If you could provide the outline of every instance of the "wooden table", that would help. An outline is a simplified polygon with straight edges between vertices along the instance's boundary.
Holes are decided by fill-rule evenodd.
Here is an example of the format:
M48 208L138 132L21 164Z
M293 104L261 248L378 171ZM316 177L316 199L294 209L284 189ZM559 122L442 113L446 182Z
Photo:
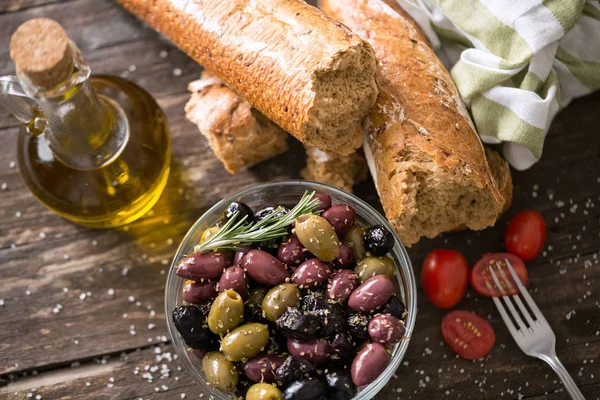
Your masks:
M0 75L15 73L8 55L9 36L26 19L43 16L58 20L81 49L94 72L123 75L148 89L167 113L173 136L173 171L167 189L151 213L126 228L102 231L85 229L61 219L36 202L19 175L15 151L19 127L16 120L0 109L0 333L0 399L42 398L47 399L174 399L203 397L200 390L180 367L167 336L163 303L166 272L177 245L192 222L218 200L254 183L298 177L304 158L301 146L294 142L291 152L232 177L226 173L194 126L183 118L187 83L198 77L202 68L110 0L4 0L0 2ZM461 250L472 263L484 252L501 250L503 228L509 216L526 207L542 212L548 226L548 240L542 256L528 264L531 292L557 335L557 353L588 399L600 399L600 152L600 92L575 102L557 116L550 131L542 161L526 173L513 171L515 203L497 227L480 232L457 232L421 242L409 250L417 277L425 255L437 246ZM491 301L469 292L458 307L488 318L497 333L497 345L483 361L460 360L442 341L439 324L445 312L432 307L419 289L417 325L404 361L394 378L377 398L388 400L400 398L448 399L567 399L560 382L548 366L521 353L510 336ZM380 208L371 180L357 187L357 194Z

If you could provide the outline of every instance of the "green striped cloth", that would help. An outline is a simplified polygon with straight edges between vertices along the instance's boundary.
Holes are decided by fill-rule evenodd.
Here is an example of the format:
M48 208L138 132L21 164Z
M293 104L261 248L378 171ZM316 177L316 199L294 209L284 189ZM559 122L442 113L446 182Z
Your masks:
M600 4L597 0L399 0L399 4L417 21L448 66L462 96L469 107L475 124L482 140L487 143L502 143L505 158L516 169L523 170L532 166L542 155L544 139L550 124L556 113L573 99L600 88Z

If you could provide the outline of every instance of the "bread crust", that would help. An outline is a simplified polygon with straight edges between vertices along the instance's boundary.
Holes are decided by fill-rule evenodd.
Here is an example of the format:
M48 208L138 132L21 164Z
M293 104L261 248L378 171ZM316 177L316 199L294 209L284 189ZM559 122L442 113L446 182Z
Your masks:
M503 197L495 183L486 160L484 150L456 87L449 74L414 21L392 0L321 0L319 5L324 12L343 23L373 46L378 62L376 75L379 91L377 102L365 120L365 154L372 154L372 172L386 215L407 246L415 243L422 235L431 237L462 224L472 229L481 229L494 224L504 202ZM419 196L423 193L435 194L436 189L440 195L440 207L446 207L451 218L431 217L424 212L425 205L419 202ZM482 200L472 207L478 212L453 213L452 208L466 208L461 199L461 191Z
M359 149L354 153L346 156L342 156L331 153L326 153L311 147L306 147L306 167L300 172L303 179L329 184L351 193L354 185L366 179L368 170L365 158L363 152Z
M217 76L271 120L306 144L327 151L348 155L361 145L360 122L375 101L377 90L374 78L375 62L373 49L356 35L315 8L299 0L115 0L164 35L194 59Z

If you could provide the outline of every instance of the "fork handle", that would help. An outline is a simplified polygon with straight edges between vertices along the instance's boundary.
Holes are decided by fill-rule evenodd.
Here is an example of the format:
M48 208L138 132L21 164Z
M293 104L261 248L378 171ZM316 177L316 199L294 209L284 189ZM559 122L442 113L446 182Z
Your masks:
M549 364L559 377L564 385L566 390L570 395L572 399L577 400L585 400L583 395L577 386L564 366L560 361L556 355L557 354L553 354L550 357L546 356L539 357L543 360Z

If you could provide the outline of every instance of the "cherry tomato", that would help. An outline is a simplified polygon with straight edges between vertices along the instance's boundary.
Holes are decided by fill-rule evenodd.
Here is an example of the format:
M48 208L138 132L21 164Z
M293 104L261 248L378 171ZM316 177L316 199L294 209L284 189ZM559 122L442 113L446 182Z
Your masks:
M471 271L470 276L470 282L472 287L481 295L490 297L504 295L513 295L518 293L517 287L505 263L505 259L507 259L515 271L521 282L525 286L528 280L528 274L524 263L518 256L508 253L486 253L475 265ZM489 270L489 266L493 266L500 285L504 288L504 292L500 292L495 284L492 276ZM496 268L497 262L501 265L504 275ZM505 278L508 278L508 283Z
M477 359L486 355L492 348L495 342L495 332L489 323L482 318L475 314L467 311L452 311L443 318L441 326L443 337L447 344L458 354L462 357L468 359Z
M421 275L422 285L426 296L433 305L439 308L450 308L457 304L463 297L468 284L469 265L462 254L454 250L440 249L434 249L426 258L423 264Z
M509 222L505 231L504 241L507 251L518 256L525 261L532 261L542 251L546 236L546 226L543 218L538 212L531 210L523 210L514 216Z

